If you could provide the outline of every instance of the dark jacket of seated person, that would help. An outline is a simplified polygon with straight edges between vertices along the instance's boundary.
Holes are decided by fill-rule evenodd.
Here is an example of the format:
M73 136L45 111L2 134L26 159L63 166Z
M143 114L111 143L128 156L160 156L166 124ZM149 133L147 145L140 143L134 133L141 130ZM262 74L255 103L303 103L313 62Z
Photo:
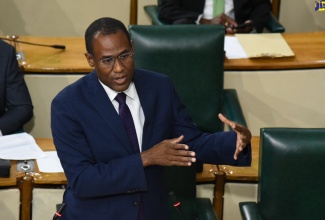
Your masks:
M217 24L224 25L229 23L235 26L246 22L251 21L255 30L259 33L262 32L266 24L270 17L271 8L271 4L269 0L233 0L233 4L235 17L235 21L224 14L218 16L211 20L206 21L199 23L213 24ZM203 13L205 5L205 0L162 0L159 6L159 19L166 23L173 24L195 24L199 17Z
M16 52L14 47L4 41L0 40L0 131L2 135L5 135L14 133L21 129L22 129L23 125L31 119L33 115L33 108L31 98L27 86L25 82L23 73L20 69L16 56Z

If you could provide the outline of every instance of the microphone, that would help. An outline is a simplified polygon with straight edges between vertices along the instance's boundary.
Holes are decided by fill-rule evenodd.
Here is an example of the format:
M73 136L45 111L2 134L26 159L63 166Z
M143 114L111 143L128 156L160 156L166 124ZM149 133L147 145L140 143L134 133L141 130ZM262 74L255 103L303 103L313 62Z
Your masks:
M53 217L53 220L55 220L62 216L62 213L66 206L65 202L64 204L63 202L60 206L60 207L57 211L57 213L56 211Z
M31 45L38 46L51 47L56 49L60 49L64 50L66 47L63 45L49 45L34 43L23 41L16 40L18 39L18 36L13 36L10 38L4 38L0 37L0 39L14 42L15 43L19 43Z
M183 220L185 220L184 216L181 210L181 203L177 198L174 192L172 190L170 193L169 191L169 196L171 200L173 205L180 215Z

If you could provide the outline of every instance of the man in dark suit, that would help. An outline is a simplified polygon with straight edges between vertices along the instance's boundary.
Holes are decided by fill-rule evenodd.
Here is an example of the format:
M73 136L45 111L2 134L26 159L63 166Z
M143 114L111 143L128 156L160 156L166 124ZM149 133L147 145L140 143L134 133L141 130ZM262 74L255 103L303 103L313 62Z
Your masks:
M163 166L189 166L198 159L207 163L215 163L250 166L251 160L251 151L250 144L251 134L248 129L220 115L220 119L225 123L232 126L233 131L210 134L201 132L192 121L181 102L169 78L165 75L141 69L136 69L133 60L134 51L128 32L122 22L111 18L102 18L93 22L86 31L85 36L87 53L85 55L90 66L95 70L64 89L54 98L51 108L51 125L55 145L69 184L63 199L67 206L59 219L81 220L86 219L106 220L111 219L129 219L164 220L168 219L167 195L163 183ZM124 115L125 104L119 99L122 95L126 99L126 103L134 121L124 125Z
M159 6L159 19L167 23L174 24L214 24L225 25L227 33L239 33L256 31L258 33L262 31L270 17L271 5L269 0L225 0L227 10L223 13L213 16L212 12L213 0L162 0ZM253 25L237 29L238 24L243 24L248 23Z
M23 125L31 119L33 115L33 108L31 98L28 89L24 80L24 76L22 72L19 67L16 57L16 51L12 46L1 40L0 41L0 131L2 135L12 134L22 129Z

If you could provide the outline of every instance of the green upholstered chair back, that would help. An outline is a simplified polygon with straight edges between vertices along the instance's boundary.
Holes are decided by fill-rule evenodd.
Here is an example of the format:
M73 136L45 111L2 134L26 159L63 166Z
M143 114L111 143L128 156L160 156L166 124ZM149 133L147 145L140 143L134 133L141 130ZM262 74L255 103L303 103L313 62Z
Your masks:
M159 26L157 25L147 26L136 25L129 28L130 34L135 51L135 63L137 68L143 68L159 72L170 76L177 91L194 121L202 130L210 132L219 131L223 131L223 126L217 116L221 110L223 90L224 35L224 28L219 26L175 25L169 25ZM165 178L168 192L173 191L182 203L182 211L186 219L196 219L196 166L189 167L165 167ZM172 219L181 219L175 208L171 207L171 211Z
M260 144L260 169L258 199L258 205L262 218L266 220L296 219L325 219L325 177L324 173L325 169L325 129L297 128L267 128L261 129Z
M222 131L224 128L217 115L221 112L223 89L224 45L224 27L213 25L206 25L202 26L194 25L168 25L162 26L154 25L152 26L130 26L130 34L133 41L135 52L135 59L136 67L155 71L166 74L170 76L176 89L192 118L201 130L209 132Z

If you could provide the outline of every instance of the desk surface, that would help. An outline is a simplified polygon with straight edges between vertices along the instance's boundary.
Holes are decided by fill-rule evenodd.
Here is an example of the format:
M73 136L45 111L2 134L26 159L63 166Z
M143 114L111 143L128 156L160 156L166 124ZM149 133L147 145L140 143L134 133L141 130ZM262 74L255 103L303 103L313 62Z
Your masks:
M244 59L225 59L225 70L257 70L292 69L298 69L321 68L325 68L325 32L324 32L302 33L284 33L283 36L286 41L294 53L296 57L278 58L266 58Z
M46 173L40 172L36 162L35 167L35 173L33 174L34 178L34 184L67 184L67 180L65 175L63 172L57 173ZM49 138L36 138L36 142L40 147L43 151L51 151L56 150L53 141L53 139Z
M252 140L252 167L237 167L221 165L218 166L210 164L204 164L203 173L196 173L196 180L198 183L207 182L213 182L215 178L213 173L219 170L218 169L225 171L227 175L227 180L232 181L230 180L239 181L257 181L258 171L259 146L259 137L253 137ZM35 167L34 180L34 184L68 184L64 173L43 173L39 172L38 168L36 163ZM37 143L43 151L49 151L56 150L52 139L48 138L36 138Z
M25 44L18 44L18 51L23 51L25 59L21 64L22 68L26 73L30 72L37 73L81 73L89 73L92 69L88 64L85 57L84 53L86 52L84 39L81 37L43 37L25 36L19 38L19 40L28 42L41 44L48 45L62 45L67 46L65 50L60 49L56 49L49 47L44 47Z
M85 51L86 51L83 37L45 37L21 36L19 40L35 43L50 45L56 44L65 45L66 49L62 50L46 47L42 47L23 44L19 44L18 50L24 52L25 60L21 65L26 73L68 73L72 74L89 73L92 69L88 64L84 55ZM321 32L305 33L285 33L282 35L295 54L295 57L281 58L234 59L226 59L224 65L225 70L268 70L275 69L324 68L325 66L325 57L324 53L325 49L325 31Z

